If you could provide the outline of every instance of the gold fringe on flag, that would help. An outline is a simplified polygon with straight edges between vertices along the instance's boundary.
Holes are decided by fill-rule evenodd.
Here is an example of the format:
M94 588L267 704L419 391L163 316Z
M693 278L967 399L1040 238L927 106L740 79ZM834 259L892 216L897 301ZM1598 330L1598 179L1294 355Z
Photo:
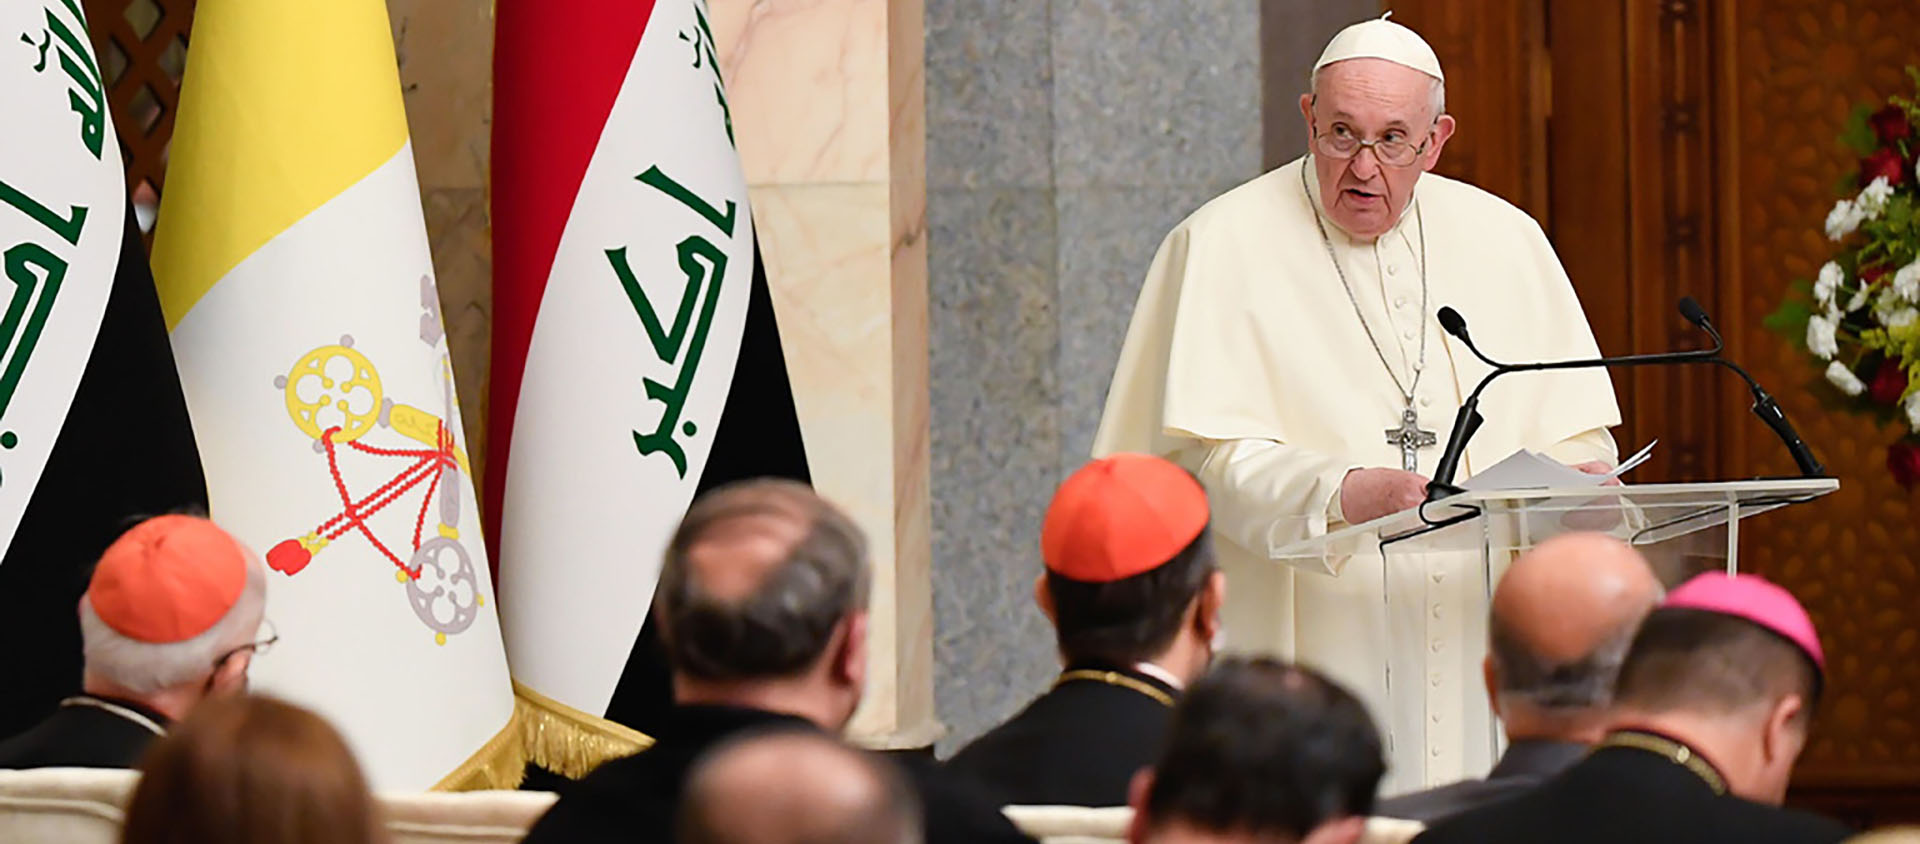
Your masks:
M514 682L515 708L509 723L492 739L462 765L434 786L435 791L460 791L517 788L523 780L528 761L574 780L581 778L605 761L630 755L650 746L654 741L646 735L606 719L579 711Z

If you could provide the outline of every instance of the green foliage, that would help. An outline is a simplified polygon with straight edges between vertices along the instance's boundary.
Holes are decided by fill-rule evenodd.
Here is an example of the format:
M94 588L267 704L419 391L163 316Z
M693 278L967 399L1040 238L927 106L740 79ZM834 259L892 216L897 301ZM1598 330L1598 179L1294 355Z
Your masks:
M1877 108L1872 104L1859 104L1850 114L1840 136L1840 142L1862 157L1868 156L1880 146L1867 120Z
M1808 322L1813 314L1813 307L1810 283L1803 280L1797 280L1790 285L1793 293L1783 300L1773 313L1764 318L1762 326L1798 347L1804 342Z

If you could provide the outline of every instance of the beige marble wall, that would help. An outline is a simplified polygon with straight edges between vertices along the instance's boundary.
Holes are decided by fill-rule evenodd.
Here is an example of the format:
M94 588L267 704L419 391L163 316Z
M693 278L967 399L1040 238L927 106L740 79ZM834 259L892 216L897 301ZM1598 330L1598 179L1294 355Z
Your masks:
M868 697L850 730L857 740L878 747L928 746L940 733L932 702L932 625L929 573L927 284L922 0L709 0L738 139L815 485L847 508L871 538L876 566Z
M487 387L489 371L491 294L491 257L487 191L490 140L492 24L492 0L389 0L388 4L430 242L467 441L466 450L473 462L476 489L484 471Z

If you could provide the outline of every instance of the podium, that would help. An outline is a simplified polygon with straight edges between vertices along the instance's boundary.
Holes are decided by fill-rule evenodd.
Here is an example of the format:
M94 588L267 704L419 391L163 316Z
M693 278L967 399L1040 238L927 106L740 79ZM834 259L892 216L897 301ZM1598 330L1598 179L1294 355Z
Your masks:
M1661 581L1669 587L1705 570L1738 571L1739 526L1744 519L1831 493L1840 485L1832 477L1705 483L1463 492L1413 509L1308 539L1268 547L1266 558L1292 568L1296 579L1324 577L1378 582L1381 605L1366 612L1384 620L1376 632L1389 650L1375 677L1387 695L1384 732L1392 745L1391 723L1418 724L1424 732L1398 736L1401 742L1417 749L1452 720L1455 740L1477 745L1481 731L1470 707L1453 720L1434 709L1431 722L1420 676L1396 689L1392 666L1423 659L1421 638L1405 639L1406 619L1426 617L1404 585L1425 582L1424 571L1406 569L1442 563L1477 581L1448 594L1468 599L1451 609L1484 623L1495 585L1514 555L1562 533L1588 531L1609 534L1639 548L1648 557ZM1489 759L1499 759L1505 739L1490 708L1484 732ZM1477 642L1462 643L1484 654L1484 632ZM1380 567L1378 572L1353 572L1352 566ZM1477 668L1478 656L1465 661Z
M1390 563L1396 552L1474 552L1491 568L1496 556L1510 555L1563 533L1587 531L1606 533L1641 548L1653 547L1725 525L1724 559L1728 572L1736 571L1740 521L1778 508L1812 500L1837 490L1839 481L1830 477L1790 479L1554 489L1471 491L1275 549L1269 558L1302 569L1337 576L1348 558L1368 550L1378 550ZM1491 594L1492 571L1489 567L1488 598Z

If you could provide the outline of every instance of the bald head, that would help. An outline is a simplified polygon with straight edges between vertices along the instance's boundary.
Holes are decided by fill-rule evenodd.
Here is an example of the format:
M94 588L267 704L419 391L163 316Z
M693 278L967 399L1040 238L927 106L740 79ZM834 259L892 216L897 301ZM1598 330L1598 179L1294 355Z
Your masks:
M1490 658L1494 684L1503 704L1524 704L1548 710L1582 710L1607 706L1613 681L1637 626L1660 598L1661 586L1643 557L1624 542L1601 534L1567 534L1542 543L1515 561L1501 580L1494 596L1490 621Z
M679 841L685 844L918 844L922 837L918 804L899 772L882 760L817 733L792 731L751 736L721 746L700 763L691 774L680 813Z

